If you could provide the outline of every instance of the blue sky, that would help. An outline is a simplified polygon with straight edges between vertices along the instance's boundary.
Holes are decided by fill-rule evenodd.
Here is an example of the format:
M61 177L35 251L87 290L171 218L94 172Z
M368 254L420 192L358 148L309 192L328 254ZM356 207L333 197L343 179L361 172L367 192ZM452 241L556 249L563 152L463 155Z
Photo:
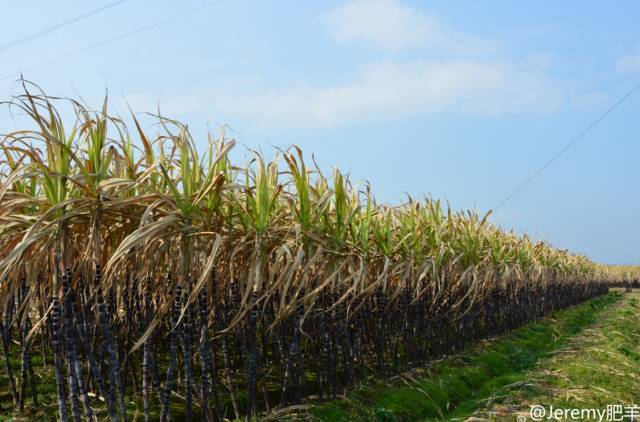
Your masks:
M621 1L611 4L582 1L553 2L361 0L316 2L227 0L221 4L87 52L23 73L53 94L80 96L96 107L107 88L117 111L126 112L125 100L137 111L154 111L159 103L164 113L187 122L196 136L204 140L206 128L229 123L241 144L269 152L271 146L299 145L329 170L334 164L350 172L352 180L369 180L379 201L397 203L408 193L415 197L427 194L450 201L454 208L490 209L640 80L640 2ZM640 263L639 141L640 92L630 98L495 214L493 221L607 263ZM14 73L207 3L202 1L177 2L126 0L96 15L0 53L0 87L0 100L18 91ZM60 1L56 2L12 2L3 6L2 45L111 2ZM20 121L0 111L0 133L19 126Z

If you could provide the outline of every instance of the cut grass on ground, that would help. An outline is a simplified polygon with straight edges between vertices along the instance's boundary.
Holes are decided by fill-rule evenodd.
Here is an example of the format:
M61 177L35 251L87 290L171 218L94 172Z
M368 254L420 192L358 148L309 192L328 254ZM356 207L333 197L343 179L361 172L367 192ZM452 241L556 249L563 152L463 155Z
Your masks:
M475 416L497 421L513 420L516 414L527 416L532 405L539 405L549 409L551 405L556 409L597 409L603 411L610 405L622 405L623 409L640 405L640 292L636 291L602 312L597 324L585 330L570 342L567 348L559 350L532 372L526 388L512 388L505 392L504 397L477 412ZM636 411L636 417L640 420L640 411Z
M481 407L493 403L516 386L526 386L529 382L531 370L535 368L541 359L546 359L563 347L569 344L572 337L597 321L601 313L623 298L623 293L613 292L569 309L559 311L541 321L519 329L495 341L483 342L471 348L463 354L449 357L424 368L417 369L383 382L373 382L349 392L344 399L315 405L294 418L327 421L402 421L463 419Z

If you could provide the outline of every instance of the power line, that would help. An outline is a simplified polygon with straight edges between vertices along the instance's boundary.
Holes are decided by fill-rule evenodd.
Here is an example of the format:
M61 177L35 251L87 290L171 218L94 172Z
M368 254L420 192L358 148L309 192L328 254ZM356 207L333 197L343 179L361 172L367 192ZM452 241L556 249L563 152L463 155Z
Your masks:
M0 52L2 52L18 45L25 43L41 36L52 32L69 25L101 12L125 1L126 0L118 0L101 7L75 17L35 33L23 37L12 41L0 46Z
M13 77L18 76L22 73L41 68L48 65L80 54L108 44L134 35L164 24L222 3L227 0L218 0L204 5L158 21L123 34L114 37L88 46L59 57L45 61L22 70L18 72L14 72L0 78L0 80L5 80Z
M625 93L621 98L598 117L589 125L539 168L528 178L517 187L492 210L495 212L510 200L533 180L563 154L572 146L578 142L582 138L594 127L640 88L640 83L638 83L630 90Z

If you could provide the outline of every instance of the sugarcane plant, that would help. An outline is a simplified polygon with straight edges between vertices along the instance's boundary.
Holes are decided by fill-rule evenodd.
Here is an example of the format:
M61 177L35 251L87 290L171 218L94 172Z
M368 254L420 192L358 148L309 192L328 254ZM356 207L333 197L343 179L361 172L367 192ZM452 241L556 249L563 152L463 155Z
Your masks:
M55 381L58 420L126 420L139 410L145 421L175 419L217 421L232 418L253 419L273 409L299 404L308 397L330 398L371 376L388 376L460 350L472 342L499 334L607 292L611 285L630 286L640 278L637 267L609 267L491 224L490 213L455 211L437 199L409 199L400 205L378 203L369 184L355 184L337 168L328 176L316 165L307 167L303 152L295 146L274 152L274 159L250 150L248 163L242 165L234 142L224 131L197 141L186 125L158 114L110 115L107 98L96 111L80 101L48 96L34 84L22 80L22 93L4 104L28 117L26 128L3 135L0 141L0 339L4 376L17 412L27 414L42 405L42 381L36 371L49 371ZM20 370L12 369L13 358L20 360ZM44 357L36 368L33 354Z

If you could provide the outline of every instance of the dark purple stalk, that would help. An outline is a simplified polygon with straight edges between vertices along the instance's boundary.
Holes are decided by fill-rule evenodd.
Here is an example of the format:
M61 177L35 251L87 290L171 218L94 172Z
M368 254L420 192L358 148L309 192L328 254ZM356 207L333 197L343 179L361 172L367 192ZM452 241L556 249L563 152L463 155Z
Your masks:
M95 274L97 290L97 301L99 318L103 339L103 346L106 356L110 379L109 390L110 395L115 398L117 393L119 417L122 421L126 420L126 410L121 385L121 380L119 370L120 366L116 350L115 341L111 328L106 305L100 287L102 276L100 266L96 265L96 274Z
M164 422L168 421L169 413L169 407L171 394L175 386L175 378L177 366L177 359L179 335L180 330L178 326L176 326L180 314L182 291L180 286L176 284L175 291L175 297L172 309L171 322L171 330L169 334L170 346L170 353L166 379L161 400L161 421ZM168 279L169 284L171 282L171 278L169 274Z
M69 379L72 416L74 420L80 421L79 404L81 400L86 418L89 420L94 420L93 412L90 406L88 397L82 376L82 369L77 354L75 328L73 323L74 295L70 288L70 282L72 278L72 272L67 268L63 283L63 288L65 300L64 314L65 347L69 373Z
M149 422L150 420L149 408L150 392L151 387L149 380L151 371L152 373L151 348L151 340L153 336L151 334L144 343L143 348L142 386L144 421ZM147 278L144 295L145 315L145 324L148 326L151 322L152 312L151 279Z
M258 348L256 332L257 328L258 310L257 303L257 293L254 289L251 296L251 309L249 313L248 324L248 333L249 351L247 355L247 420L249 420L251 416L257 416L256 390L257 382L257 354Z
M193 369L192 362L191 339L192 331L191 316L188 308L186 309L182 324L183 333L182 337L183 355L184 387L185 391L186 413L186 420L190 422L193 418L193 393L192 389L193 383ZM191 291L191 284L190 280L185 280L187 287L184 294L183 304L187 302Z
M13 400L15 405L18 405L19 399L15 378L14 377L12 368L9 362L11 339L12 309L14 304L11 297L7 306L7 310L0 315L0 333L3 352L3 360L4 368L8 378Z

